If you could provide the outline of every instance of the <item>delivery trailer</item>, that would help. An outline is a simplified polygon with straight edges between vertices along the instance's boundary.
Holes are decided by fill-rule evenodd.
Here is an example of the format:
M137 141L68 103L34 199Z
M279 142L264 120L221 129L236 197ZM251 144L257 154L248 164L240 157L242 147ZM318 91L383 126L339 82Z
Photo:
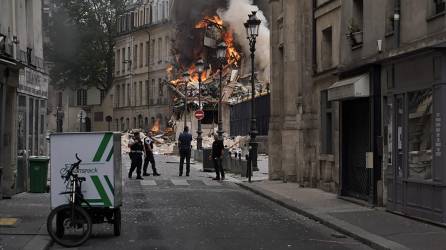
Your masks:
M93 224L105 223L106 222L114 224L114 233L116 236L120 235L121 222L122 190L121 144L121 133L107 132L95 132L91 133L55 133L50 135L51 198L51 208L54 209L62 205L69 204L70 200L69 194L65 193L67 189L67 184L63 176L76 160L76 155L82 160L76 173L80 178L85 178L81 190L84 202L83 206L90 216Z

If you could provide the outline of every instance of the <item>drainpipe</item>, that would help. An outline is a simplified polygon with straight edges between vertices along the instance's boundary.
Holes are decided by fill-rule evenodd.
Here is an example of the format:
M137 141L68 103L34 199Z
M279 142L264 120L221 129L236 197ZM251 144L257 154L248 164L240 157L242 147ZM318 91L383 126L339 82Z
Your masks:
M394 17L393 15L394 23L394 48L399 48L400 46L400 26L401 20L400 22L401 14L401 0L395 0L394 11Z

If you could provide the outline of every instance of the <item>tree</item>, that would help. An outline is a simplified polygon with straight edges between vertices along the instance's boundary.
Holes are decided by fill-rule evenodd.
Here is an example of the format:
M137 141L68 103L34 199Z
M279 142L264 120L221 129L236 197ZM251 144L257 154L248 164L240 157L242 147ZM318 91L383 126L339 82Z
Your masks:
M117 26L118 18L125 10L125 0L64 0L59 2L50 22L49 32L50 42L48 58L54 64L50 72L53 84L62 87L94 86L102 90L108 89L112 85L114 68L114 39L117 34Z

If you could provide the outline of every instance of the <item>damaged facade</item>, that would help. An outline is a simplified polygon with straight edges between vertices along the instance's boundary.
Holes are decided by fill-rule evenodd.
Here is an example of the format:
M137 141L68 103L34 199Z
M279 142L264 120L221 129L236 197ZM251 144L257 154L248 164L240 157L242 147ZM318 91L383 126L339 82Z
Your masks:
M272 40L272 64L270 146L270 178L296 181L304 186L319 188L374 205L384 205L388 210L445 224L446 220L446 206L445 191L446 177L444 152L446 145L444 118L446 106L445 65L445 54L444 45L446 40L445 5L443 1L408 1L390 0L368 1L359 0L343 1L307 1L271 0Z

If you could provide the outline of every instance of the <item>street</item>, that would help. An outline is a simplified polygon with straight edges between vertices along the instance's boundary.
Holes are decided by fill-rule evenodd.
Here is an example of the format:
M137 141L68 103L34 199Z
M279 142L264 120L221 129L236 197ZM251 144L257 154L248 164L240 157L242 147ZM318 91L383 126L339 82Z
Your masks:
M113 237L111 225L94 225L92 238L79 249L370 249L355 240L343 236L336 232L322 225L279 206L272 202L243 189L231 182L217 182L210 179L208 173L204 173L197 170L198 166L192 165L190 177L178 177L178 158L157 155L156 159L161 177L147 177L142 181L123 179L125 183L122 228L122 235L118 237ZM123 155L123 169L129 168L128 155ZM62 249L58 245L54 244L51 249Z

